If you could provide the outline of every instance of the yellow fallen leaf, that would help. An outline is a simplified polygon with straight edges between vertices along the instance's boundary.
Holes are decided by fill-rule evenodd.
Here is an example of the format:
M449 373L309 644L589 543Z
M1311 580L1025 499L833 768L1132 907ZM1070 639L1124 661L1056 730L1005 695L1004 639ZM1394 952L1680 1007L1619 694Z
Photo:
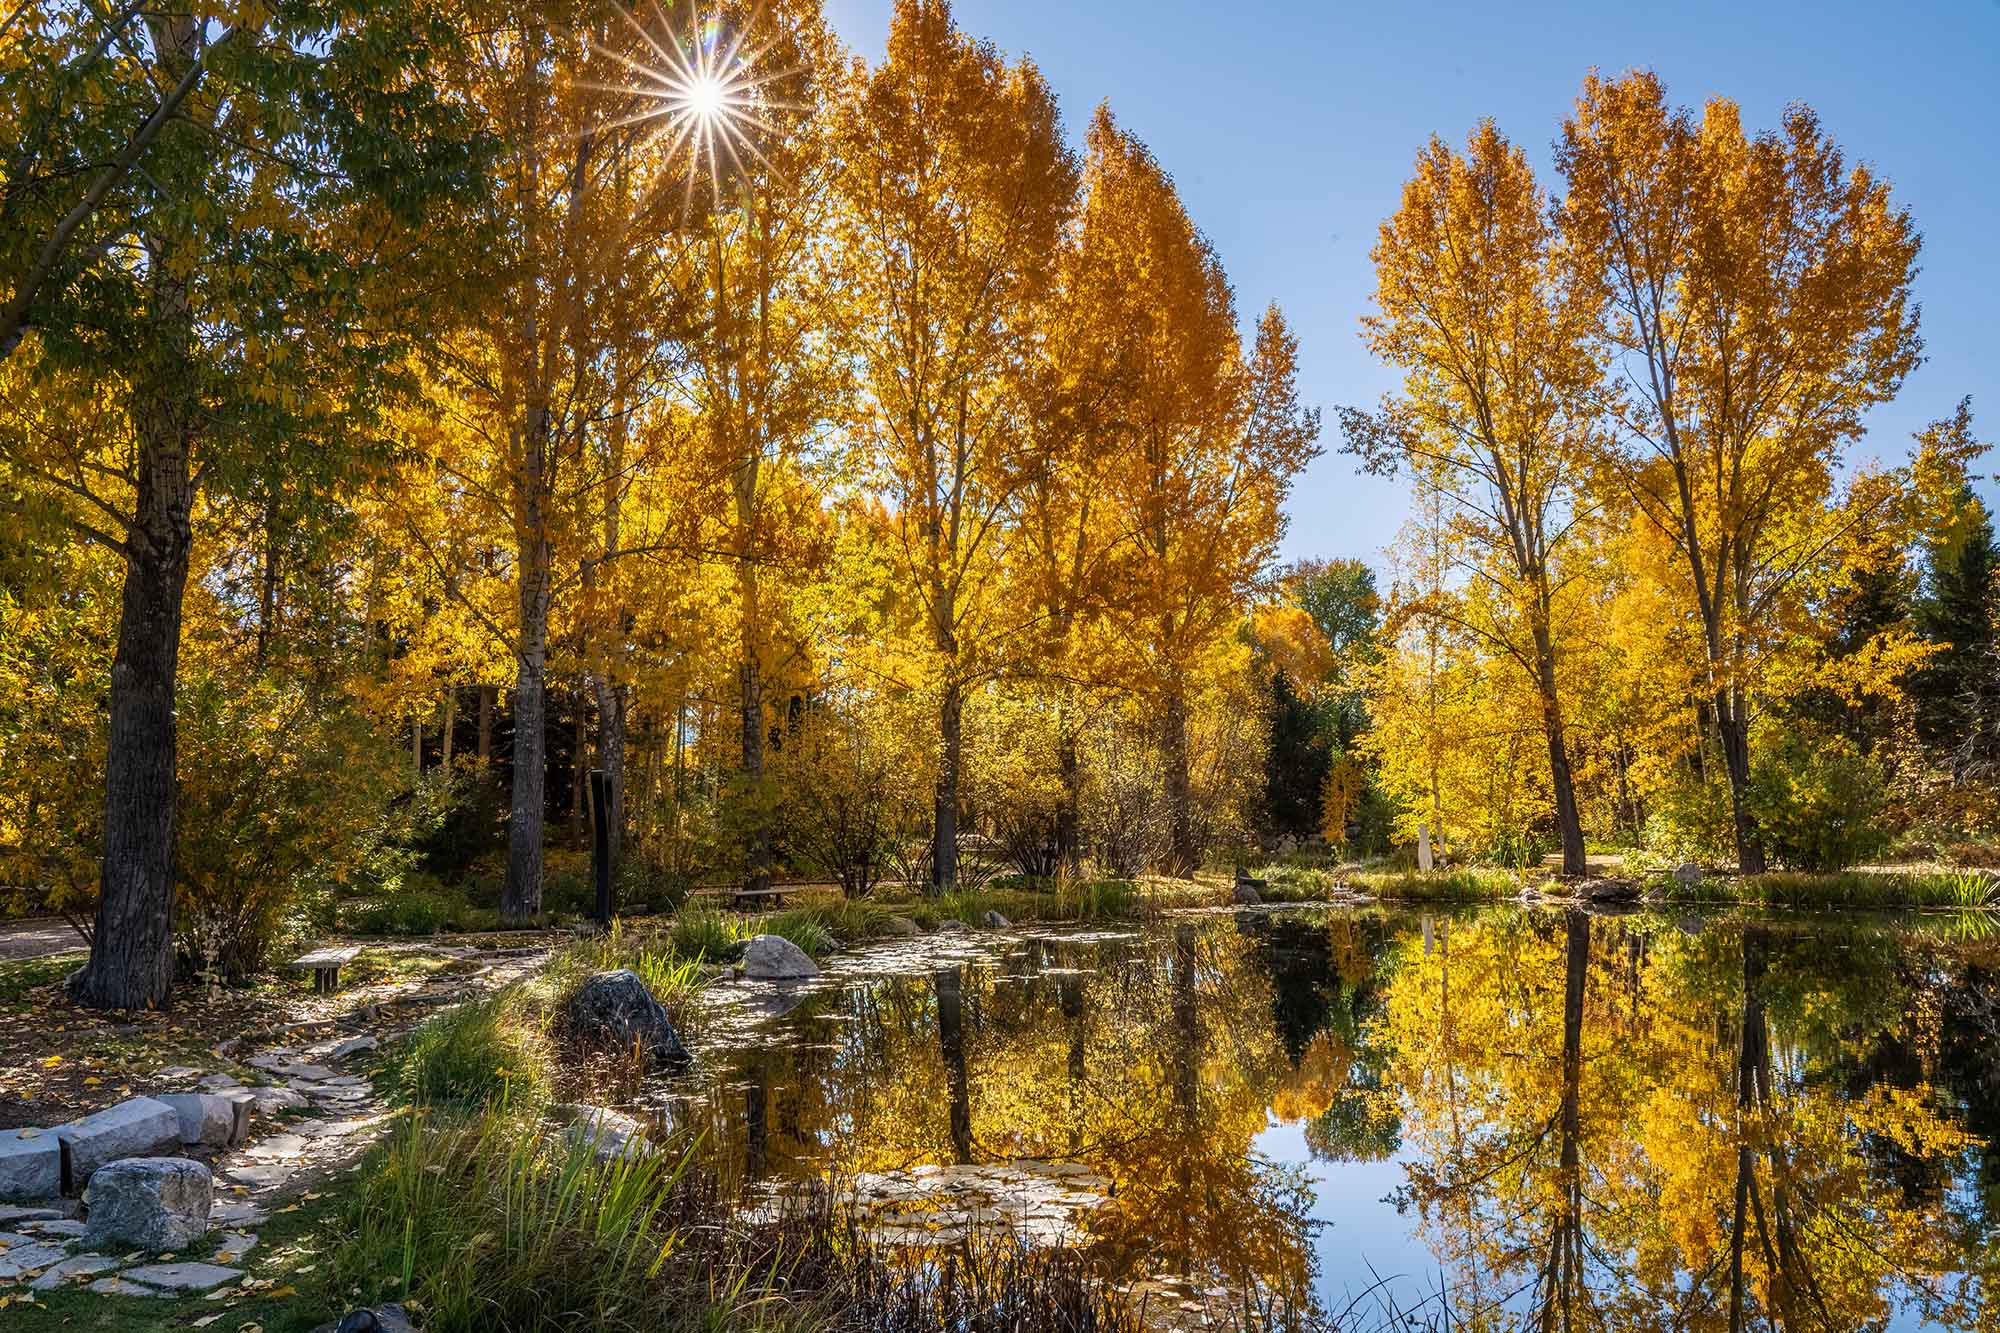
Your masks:
M83 1081L84 1086L98 1086L102 1081L98 1076L88 1076Z
M39 1137L42 1132L39 1128L29 1127L18 1130L16 1138L24 1140L29 1140Z
M288 1284L274 1289L269 1293L269 1297L274 1300L291 1298L297 1295L297 1289L292 1285Z
M41 1062L44 1068L52 1068L58 1065L63 1061L61 1055L52 1055L46 1058Z

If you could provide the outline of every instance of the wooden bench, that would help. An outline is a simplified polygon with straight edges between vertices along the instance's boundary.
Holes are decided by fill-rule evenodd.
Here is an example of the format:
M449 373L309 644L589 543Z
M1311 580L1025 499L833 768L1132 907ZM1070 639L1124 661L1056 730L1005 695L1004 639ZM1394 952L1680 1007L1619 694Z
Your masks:
M314 951L291 961L290 967L295 970L311 970L314 974L314 991L319 994L332 994L337 990L339 969L354 959L361 951L360 945L328 948Z
M692 891L689 896L702 898L727 899L731 910L748 910L767 900L771 906L783 907L785 894L792 890L786 886L775 885L761 890L750 890L734 887L700 889Z

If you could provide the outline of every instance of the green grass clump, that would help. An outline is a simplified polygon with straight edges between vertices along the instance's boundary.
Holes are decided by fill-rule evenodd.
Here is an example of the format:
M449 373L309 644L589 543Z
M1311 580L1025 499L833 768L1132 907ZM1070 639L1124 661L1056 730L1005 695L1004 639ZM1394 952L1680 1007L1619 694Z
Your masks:
M668 933L667 948L680 957L705 959L711 962L724 962L734 959L740 952L745 935L741 931L739 922L729 918L711 906L704 905L683 911L676 916Z
M1467 867L1428 872L1406 869L1362 870L1353 873L1349 882L1358 890L1379 898L1409 901L1449 901L1454 902L1491 901L1519 894L1524 884L1522 875L1514 870L1492 867Z
M1658 892L1668 900L1678 902L1734 901L1790 909L1864 909L1937 908L1971 910L2000 908L2000 878L1981 871L1922 871L1916 872L1859 870L1821 873L1784 871L1722 879L1705 878L1691 887L1672 880L1663 881Z
M538 1103L545 1091L546 1054L542 1031L519 1012L509 993L462 1005L427 1022L414 1031L403 1057L398 1075L403 1094L413 1104L471 1107L518 1102Z

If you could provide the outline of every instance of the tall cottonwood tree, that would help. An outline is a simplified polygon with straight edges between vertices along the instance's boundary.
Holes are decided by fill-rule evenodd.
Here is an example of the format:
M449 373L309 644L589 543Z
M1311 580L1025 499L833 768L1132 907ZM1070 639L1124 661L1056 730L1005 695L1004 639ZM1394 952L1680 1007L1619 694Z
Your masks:
M1384 223L1375 251L1378 314L1364 320L1371 350L1406 371L1403 393L1376 415L1350 410L1342 414L1349 450L1374 472L1392 472L1401 464L1449 503L1472 581L1486 585L1495 613L1469 625L1527 673L1540 700L1564 874L1585 873L1584 839L1558 683L1561 598L1571 578L1565 562L1593 508L1588 471L1603 396L1594 343L1602 292L1587 262L1558 238L1525 155L1486 120L1472 132L1462 157L1435 137L1420 156L1397 213Z
M69 981L78 1001L107 1008L162 1005L172 981L177 762L175 707L184 596L202 497L270 495L279 485L300 496L350 483L369 456L385 375L414 326L402 280L428 270L423 251L409 247L430 203L448 192L476 193L474 137L409 71L454 49L456 35L427 7L277 5L224 18L121 10L46 84L11 62L3 72L31 117L7 162L8 251L44 229L34 218L63 210L38 255L69 226L53 264L15 268L5 338L11 358L0 464L61 508L74 531L117 552L126 572L110 692L102 878L90 959ZM37 424L67 390L101 414L90 431L48 431ZM48 10L29 5L7 20L44 35L59 25ZM353 268L346 255L376 253L397 281ZM155 108L129 137L118 121L134 102ZM75 199L68 168L93 182Z
M688 252L701 325L689 344L689 386L707 438L709 468L727 484L725 533L718 544L734 568L738 643L737 688L741 775L745 783L745 886L754 891L768 886L772 863L771 805L763 796L768 725L764 699L771 649L764 571L798 564L797 529L773 503L773 493L809 462L841 400L845 376L827 341L837 295L822 248L835 198L833 136L847 74L818 0L794 1L746 8L730 37L756 53L757 89L741 130L747 141L728 164L724 196L705 219L704 232Z
M1865 167L1850 167L1809 108L1794 104L1777 132L1747 135L1734 102L1714 98L1699 117L1671 105L1657 75L1638 71L1614 80L1588 79L1557 145L1557 164L1568 186L1559 217L1566 244L1601 261L1608 298L1597 334L1622 372L1614 419L1625 448L1607 457L1642 514L1673 544L1684 583L1678 593L1700 624L1709 705L1729 780L1738 863L1745 872L1762 871L1766 854L1746 798L1760 653L1775 603L1828 549L1818 518L1867 407L1890 398L1918 358L1917 309L1909 296L1920 239L1907 212L1892 206L1888 186Z
M898 583L921 611L938 694L938 763L931 862L932 882L942 889L956 882L964 699L969 685L994 668L995 644L1013 625L997 602L1000 543L1033 460L1036 437L1026 424L1030 358L1054 273L1060 233L1074 203L1078 168L1061 135L1055 98L1032 63L1005 64L996 50L963 34L943 0L898 0L884 62L869 79L840 128L842 212L834 240L844 249L845 335L859 367L863 391L855 432L866 453L868 482L893 508Z
M1250 588L1272 556L1283 525L1281 506L1294 476L1316 452L1318 413L1301 408L1296 399L1296 342L1275 306L1263 312L1249 357L1243 354L1233 295L1215 251L1185 213L1171 181L1148 150L1101 109L1090 133L1094 182L1108 234L1096 256L1103 299L1095 315L1112 333L1115 398L1098 445L1112 454L1104 492L1117 550L1109 563L1108 623L1131 686L1151 705L1164 774L1169 868L1185 873L1199 863L1200 847L1194 821L1189 726L1190 691L1201 657L1238 618Z
M494 277L458 314L458 329L429 348L440 413L432 456L442 485L476 499L511 537L512 615L484 621L514 658L512 784L503 915L516 920L540 911L547 764L547 699L552 609L558 588L580 581L588 558L601 570L606 476L585 462L588 437L631 410L633 386L647 379L637 360L669 354L676 316L673 290L647 270L707 199L692 190L693 160L665 122L675 114L645 70L663 66L656 43L676 40L670 31L647 31L612 3L496 3L483 17L473 58L449 70L454 92L477 110L501 147L494 180Z

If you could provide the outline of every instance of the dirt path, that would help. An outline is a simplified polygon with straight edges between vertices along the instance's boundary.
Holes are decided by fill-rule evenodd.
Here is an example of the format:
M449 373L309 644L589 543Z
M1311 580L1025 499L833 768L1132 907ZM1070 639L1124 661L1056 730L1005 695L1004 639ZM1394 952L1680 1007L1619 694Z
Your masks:
M81 950L86 947L81 936L61 918L31 918L21 920L0 922L0 962L23 960Z

